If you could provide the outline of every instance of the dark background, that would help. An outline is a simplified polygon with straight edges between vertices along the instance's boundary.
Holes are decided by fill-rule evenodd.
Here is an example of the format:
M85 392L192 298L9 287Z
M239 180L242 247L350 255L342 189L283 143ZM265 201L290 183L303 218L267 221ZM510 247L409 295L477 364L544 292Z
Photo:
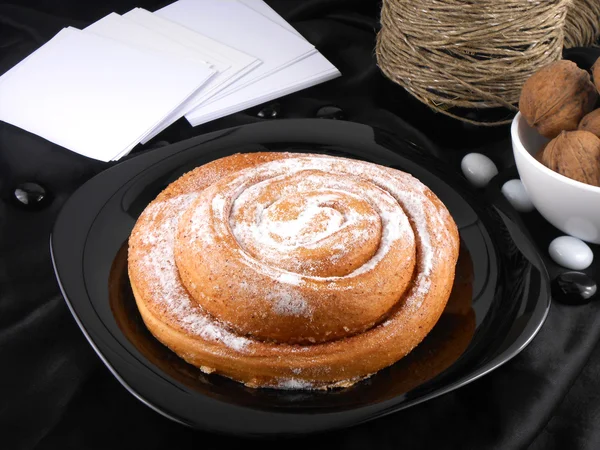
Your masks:
M241 447L249 442L198 432L171 423L137 401L110 374L79 331L60 294L51 266L48 244L50 230L61 205L78 186L109 165L84 158L7 124L0 125L0 449L157 449L190 446L206 448ZM600 449L600 304L569 306L554 302L545 325L529 347L514 359L484 378L442 397L367 424L339 432L284 442L260 442L264 448L287 448L408 449ZM486 153L504 170L512 165L508 127L486 128L466 125L431 112L381 75L375 63L374 48L381 2L368 0L266 0L342 71L344 77L279 100L279 120L289 117L314 117L320 106L339 105L347 119L394 131L404 120L435 141L450 170L457 170L460 157L470 150ZM123 13L137 6L152 10L171 3L167 1L97 0L15 0L12 5L0 1L0 75L67 26L83 27L111 12ZM221 128L264 120L256 116L258 107L194 128L181 120L146 145L136 147L136 153ZM13 199L14 186L23 182L36 182L48 189L48 200L40 209L23 209ZM543 255L551 239L559 234L535 213L523 215ZM600 55L592 50L566 54L585 65ZM548 261L551 276L561 270ZM587 272L597 277L597 264Z

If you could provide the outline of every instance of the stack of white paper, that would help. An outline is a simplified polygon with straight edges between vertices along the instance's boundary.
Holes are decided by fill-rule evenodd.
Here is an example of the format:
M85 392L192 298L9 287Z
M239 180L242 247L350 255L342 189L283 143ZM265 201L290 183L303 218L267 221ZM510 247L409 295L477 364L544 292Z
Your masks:
M265 59L291 57L288 49L273 46L273 35L282 29L289 33L288 40L295 36L295 48L311 49L293 63L281 67L277 70L254 77L253 83L232 94L214 98L206 104L185 115L186 119L194 126L222 117L329 80L341 75L339 71L271 8L261 0L181 0L159 10L155 14L183 25L195 30L219 35L231 45L242 49L248 48L249 42L247 35L251 32L256 49ZM213 27L209 30L200 26L207 19L202 19L203 5L221 5L218 9L221 14L243 12L250 14L249 10L253 10L252 18L260 15L279 26L280 30L269 28L271 35L264 33L259 29L253 29L249 24L236 22L227 27L227 17L222 18L221 27ZM278 55L279 51L288 55ZM299 42L304 41L303 47Z
M65 28L45 45L0 77L0 119L43 137L82 155L105 161L115 160L129 153L136 144L146 142L184 115L194 126L256 105L339 76L340 72L262 0L180 0L154 13L137 8L121 16L112 13L83 30Z

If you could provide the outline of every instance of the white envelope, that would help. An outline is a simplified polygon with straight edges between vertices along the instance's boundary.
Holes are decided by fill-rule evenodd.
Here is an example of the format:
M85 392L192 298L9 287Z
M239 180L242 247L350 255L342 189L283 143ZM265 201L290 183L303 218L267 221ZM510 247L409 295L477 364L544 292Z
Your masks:
M275 99L321 83L342 75L321 53L315 53L289 67L283 69L259 81L215 102L204 105L187 114L186 118L193 127L216 119ZM262 0L238 0L283 27L301 37L297 31Z
M207 104L293 64L316 52L313 45L296 35L290 32L244 4L234 0L179 0L155 12L154 14L199 32L239 50L255 55L263 62L260 66L209 100Z
M84 32L89 32L120 41L133 46L171 55L175 57L188 58L199 63L203 63L211 68L216 68L221 71L227 69L231 66L221 61L212 62L209 55L205 55L193 48L184 45L174 40L163 34L154 31L125 18L115 13L111 13L83 29Z
M287 30L304 39L302 35L290 24L278 14L278 13L262 0L237 0L250 8L251 8L265 17L281 26Z
M219 73L214 77L206 91L206 98L210 97L231 83L244 76L262 64L261 60L252 55L240 51L208 37L200 32L194 31L174 22L161 17L141 8L136 8L124 14L122 18L132 21L153 31L164 35L170 39L191 48L200 53L211 63L216 66ZM219 62L230 67L225 70L221 70Z
M164 119L154 130L150 130L148 134L154 136L196 107L200 104L207 88L215 73L213 65L208 63L200 53L191 48L176 42L163 35L123 18L114 12L83 29L84 33L92 33L143 49L155 51L174 58L179 57L195 62L203 69L202 74L207 70L213 70L213 74L206 83L170 115ZM216 62L220 71L227 70L230 66L220 62Z
M202 85L212 73L208 70L200 77L198 64L150 51L145 51L105 38L70 28L61 31L51 40L0 78L0 119L88 157L106 161L131 150L148 131L154 128Z
M188 121L193 127L276 99L327 81L339 77L341 73L334 67L319 53L296 63L293 67L296 77L291 77L283 71L274 74L257 82L251 86L204 106L201 106L185 116ZM252 90L251 94L246 95L246 90Z
M218 73L209 80L206 87L195 99L198 105L203 103L238 79L250 72L262 63L259 59L195 32L175 23L157 16L141 8L136 8L121 16L123 19L142 26L151 31L162 35L195 51L214 66ZM181 116L175 117L163 124L143 139L142 143L146 143L160 132L177 120Z

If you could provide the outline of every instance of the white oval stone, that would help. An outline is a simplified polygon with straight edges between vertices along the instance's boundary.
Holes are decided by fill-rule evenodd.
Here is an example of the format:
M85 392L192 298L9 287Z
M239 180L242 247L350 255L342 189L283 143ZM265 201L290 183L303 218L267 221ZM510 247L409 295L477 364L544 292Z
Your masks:
M516 211L520 212L530 212L534 210L534 206L521 180L519 179L508 180L502 187L501 191Z
M562 236L553 240L549 246L549 255L556 263L564 267L574 270L583 270L590 266L593 260L593 253L589 246L579 239L569 236Z
M479 153L469 153L461 160L461 168L465 176L471 184L478 188L485 187L494 176L498 174L498 169L491 159L484 155Z

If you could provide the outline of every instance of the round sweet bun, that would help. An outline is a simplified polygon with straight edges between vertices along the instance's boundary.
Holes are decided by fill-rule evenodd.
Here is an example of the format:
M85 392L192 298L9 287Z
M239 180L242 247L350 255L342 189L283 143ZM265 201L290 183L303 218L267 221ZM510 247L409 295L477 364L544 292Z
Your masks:
M141 214L129 239L128 272L136 302L144 322L154 336L184 360L208 373L215 372L250 386L289 389L318 389L349 386L398 361L418 345L438 321L452 289L459 250L458 229L444 205L424 184L405 172L361 161L323 155L274 153L235 154L200 166L169 185Z

